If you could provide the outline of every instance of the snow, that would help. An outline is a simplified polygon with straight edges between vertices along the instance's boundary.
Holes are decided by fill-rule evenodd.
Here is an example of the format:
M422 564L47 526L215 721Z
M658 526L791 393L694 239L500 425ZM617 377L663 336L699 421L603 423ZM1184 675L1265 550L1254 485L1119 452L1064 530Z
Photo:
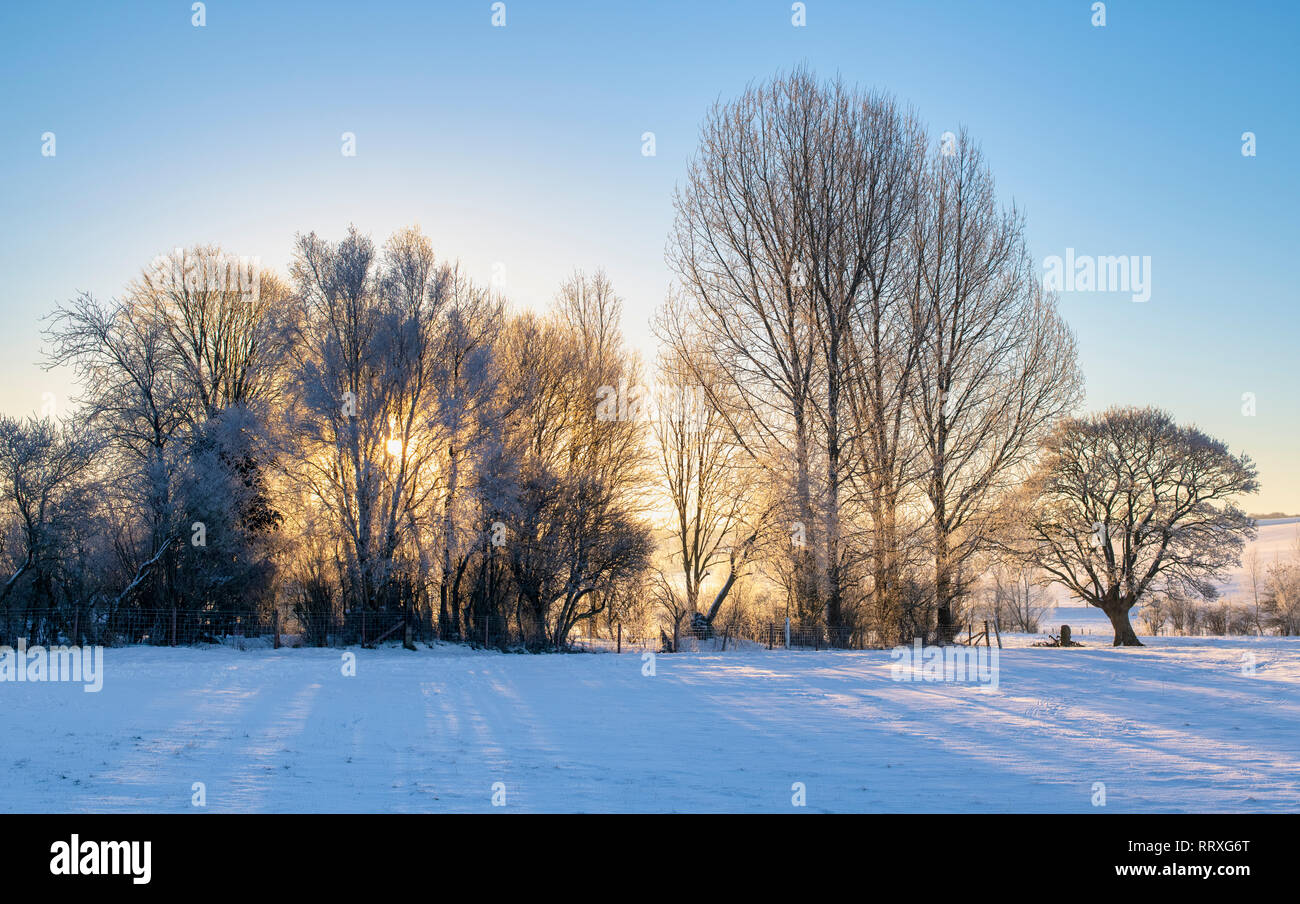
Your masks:
M1300 517L1287 519L1259 520L1257 538L1246 546L1247 554L1253 549L1257 554L1261 571L1265 571L1276 562L1286 560L1293 551L1299 548L1297 542L1300 538ZM1220 592L1227 598L1237 597L1244 600L1249 587L1244 565L1232 571L1228 579L1220 584Z
M792 811L792 784L802 782L812 811L1093 811L1094 783L1105 783L1107 811L1296 811L1300 804L1300 640L1281 638L1154 638L1145 649L1116 649L1089 639L1077 649L1033 648L1033 636L1003 636L998 687L894 681L889 652L791 652L748 649L658 656L648 677L640 654L506 654L457 648L355 650L356 676L344 677L338 649L132 648L106 650L103 691L86 694L78 684L0 684L0 765L6 778L0 811L192 811L193 783L205 783L206 811L229 811ZM492 787L504 785L506 807L492 807Z

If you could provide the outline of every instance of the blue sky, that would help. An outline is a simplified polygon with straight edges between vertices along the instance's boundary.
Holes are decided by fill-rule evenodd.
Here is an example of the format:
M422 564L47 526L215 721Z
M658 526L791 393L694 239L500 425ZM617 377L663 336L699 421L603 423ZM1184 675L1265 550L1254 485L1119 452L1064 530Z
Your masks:
M672 218L671 202L708 104L797 63L898 95L937 133L966 125L984 146L1004 199L1023 207L1035 257L1065 254L1151 256L1152 298L1141 305L1118 293L1066 293L1061 308L1078 334L1090 408L1129 402L1159 404L1255 457L1265 486L1250 509L1300 511L1297 287L1291 272L1300 234L1295 150L1300 146L1300 3L1107 2L1105 27L1092 27L1091 0L889 2L806 0L806 27L791 26L791 2L557 2L506 0L506 28L491 27L491 1L263 3L211 0L203 29L191 26L190 2L164 2L6 3L0 13L0 267L6 287L0 298L0 409L13 414L40 409L45 392L66 401L72 389L65 375L40 370L40 316L81 289L110 297L156 255L179 245L211 241L284 272L296 231L339 237L350 222L380 239L404 224L419 223L440 251L485 281L503 264L507 292L517 304L544 306L572 268L604 266L627 301L627 332L646 354L654 350L646 323L671 282L662 254ZM1245 130L1257 134L1257 157L1240 154ZM339 152L344 131L356 133L356 157ZM45 131L56 133L56 157L40 155ZM655 132L656 156L640 153L645 131ZM1241 414L1246 391L1256 393L1256 416Z

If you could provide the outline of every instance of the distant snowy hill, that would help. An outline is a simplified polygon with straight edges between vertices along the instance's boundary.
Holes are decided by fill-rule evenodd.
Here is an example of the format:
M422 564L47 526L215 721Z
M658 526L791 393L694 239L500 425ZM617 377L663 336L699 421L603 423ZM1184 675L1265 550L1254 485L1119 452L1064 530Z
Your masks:
M1246 547L1246 554L1252 549L1257 551L1262 571L1275 561L1285 558L1300 541L1300 517L1258 521L1258 537ZM1103 613L1076 600L1071 599L1067 591L1058 585L1053 585L1048 591L1050 599L1060 608L1066 610L1067 621L1073 625L1069 618L1079 621L1079 615L1069 616L1070 612L1088 611L1089 618L1093 612L1101 625L1109 624ZM1220 586L1221 592L1226 599L1247 593L1244 563L1241 568L1235 569ZM1059 624L1059 619L1054 616L1045 620L1044 624Z

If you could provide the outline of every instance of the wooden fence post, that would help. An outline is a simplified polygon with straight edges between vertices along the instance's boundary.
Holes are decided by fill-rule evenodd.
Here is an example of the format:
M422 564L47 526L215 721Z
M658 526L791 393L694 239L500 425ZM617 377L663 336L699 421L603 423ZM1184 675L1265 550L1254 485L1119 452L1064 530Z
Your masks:
M170 646L176 646L177 622L177 612L175 607L173 606L171 613L171 627Z
M273 649L277 650L281 647L280 624L280 619L278 605L273 611L273 630L274 634L273 645Z
M617 643L616 652L621 654L621 637L622 633L621 626L621 621L617 626Z

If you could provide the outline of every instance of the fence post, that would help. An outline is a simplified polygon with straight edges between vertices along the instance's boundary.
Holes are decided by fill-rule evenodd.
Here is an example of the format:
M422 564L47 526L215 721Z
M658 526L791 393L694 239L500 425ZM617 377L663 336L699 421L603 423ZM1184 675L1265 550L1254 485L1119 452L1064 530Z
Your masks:
M785 639L785 646L787 650L790 648L791 639L790 628L790 620L788 616L785 619L784 627Z
M769 638L768 649L773 650L774 626L769 622Z
M490 615L484 617L484 645L485 647L489 646L490 633Z
M79 606L74 612L73 631L72 643L75 647L80 645L79 634Z
M617 626L617 643L616 652L621 654L621 637L622 633L621 626L621 621Z
M177 621L177 612L175 606L173 606L171 612L171 627L170 646L176 646Z
M278 605L273 611L273 630L274 634L273 645L273 649L277 650L281 647L280 626L280 619Z
M991 648L991 642L989 636L989 623L987 619L983 622L984 626L984 636L986 648Z

